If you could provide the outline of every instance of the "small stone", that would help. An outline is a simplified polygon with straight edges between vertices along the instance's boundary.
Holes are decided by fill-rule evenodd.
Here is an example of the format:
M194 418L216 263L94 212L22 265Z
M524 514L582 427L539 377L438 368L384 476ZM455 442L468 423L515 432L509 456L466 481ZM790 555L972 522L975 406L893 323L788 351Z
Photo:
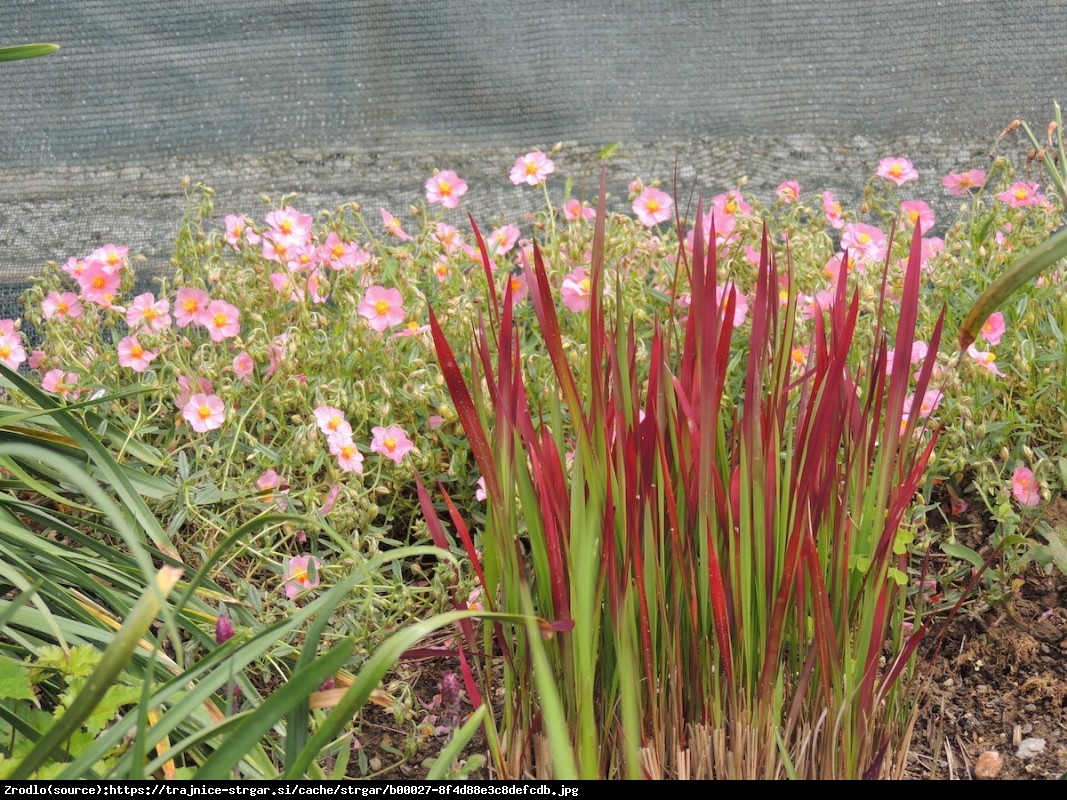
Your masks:
M977 760L974 770L976 780L992 780L997 778L1002 770L1003 766L1003 760L999 753L991 750L982 753Z
M1024 706L1024 711L1031 713L1037 712L1037 704L1029 703Z
M1047 742L1042 738L1031 737L1023 740L1020 744L1015 757L1022 759L1028 759L1042 752Z

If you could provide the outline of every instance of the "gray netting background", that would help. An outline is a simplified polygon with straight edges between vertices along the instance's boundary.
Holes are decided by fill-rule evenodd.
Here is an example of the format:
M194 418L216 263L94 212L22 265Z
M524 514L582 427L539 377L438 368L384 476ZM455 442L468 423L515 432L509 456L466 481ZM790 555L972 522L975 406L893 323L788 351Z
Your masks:
M1064 5L1058 1L966 2L776 0L746 3L611 1L509 3L502 0L184 0L172 3L123 0L3 0L0 44L54 41L64 49L46 58L0 65L0 316L18 314L11 298L25 286L23 278L47 261L79 256L110 240L144 254L156 271L165 269L183 206L181 177L203 180L217 191L216 212L264 216L260 194L300 193L295 205L309 213L359 199L374 225L381 205L405 218L434 168L455 169L471 185L455 220L472 210L479 219L517 218L541 203L539 191L511 186L506 174L518 154L567 143L556 163L561 173L596 178L595 153L608 142L621 141L623 155L610 163L616 198L632 176L672 182L676 162L683 187L695 181L706 196L733 187L746 175L749 189L769 200L779 181L797 178L805 191L832 189L854 203L881 156L906 155L924 175L923 197L954 209L933 176L986 164L989 146L1007 122L1018 116L1042 132L1067 77Z

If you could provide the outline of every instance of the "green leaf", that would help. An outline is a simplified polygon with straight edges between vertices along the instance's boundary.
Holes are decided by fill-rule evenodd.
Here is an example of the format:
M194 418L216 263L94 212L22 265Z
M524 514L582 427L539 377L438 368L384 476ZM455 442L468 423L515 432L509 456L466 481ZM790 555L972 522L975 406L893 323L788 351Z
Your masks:
M48 55L60 49L59 45L47 43L39 43L37 44L29 44L8 46L0 47L0 61L9 61L20 60Z
M1067 576L1067 528L1057 528L1051 529L1043 533L1048 542L1048 552L1051 559L1061 574Z
M598 154L598 158L603 159L610 159L618 153L621 144L618 140L603 147Z
M10 658L0 657L0 699L11 699L18 700L22 699L33 700L35 696L30 681L27 667L22 663Z
M64 744L80 727L130 660L144 633L155 619L165 598L176 584L181 575L181 569L164 567L159 570L153 585L148 586L120 630L106 650L100 663L67 711L39 741L34 748L12 772L11 779L24 780L37 773L47 762L61 757L64 751Z
M984 564L984 559L974 550L963 545L956 543L946 542L941 545L942 551L952 557L963 560L980 569Z

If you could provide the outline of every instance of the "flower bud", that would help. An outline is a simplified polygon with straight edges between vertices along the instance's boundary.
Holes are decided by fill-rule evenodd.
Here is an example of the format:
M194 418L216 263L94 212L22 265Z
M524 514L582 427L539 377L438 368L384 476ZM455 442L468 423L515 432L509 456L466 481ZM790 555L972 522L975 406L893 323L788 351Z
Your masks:
M235 631L232 623L228 616L220 614L217 619L215 629L215 636L216 642L219 646L224 643L234 636Z

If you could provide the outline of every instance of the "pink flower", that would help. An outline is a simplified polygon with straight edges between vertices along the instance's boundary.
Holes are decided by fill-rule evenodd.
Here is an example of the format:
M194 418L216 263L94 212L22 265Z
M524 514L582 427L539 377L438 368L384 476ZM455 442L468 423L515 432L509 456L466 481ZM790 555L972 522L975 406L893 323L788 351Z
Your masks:
M588 310L590 303L590 281L584 268L579 267L564 277L561 289L561 298L564 305L568 310L578 313Z
M730 191L713 197L712 202L712 207L727 216L747 215L751 213L751 206L745 202L741 193L737 190Z
M1006 330L1003 313L998 311L990 315L981 327L981 335L990 345L994 346L1000 343L1002 337Z
M205 311L206 321L205 323L212 341L217 342L237 336L240 331L239 312L236 307L222 300L215 300L210 302Z
M943 398L942 391L934 389L926 391L918 404L918 409L914 408L915 402L915 397L911 395L905 398L904 407L911 414L917 413L920 418L927 418L936 410Z
M292 556L288 561L286 568L286 575L283 588L287 598L294 599L302 593L320 585L320 574L321 562L313 556L307 555Z
M0 336L0 362L11 369L16 370L25 361L27 357L21 341L21 337L20 333L12 328L3 332Z
M476 500L484 502L487 498L487 491L484 476L478 478L475 496Z
M242 351L233 358L232 365L236 376L244 381L247 386L249 382L249 378L254 370L254 361L246 351Z
M363 266L370 261L371 256L358 245L342 241L336 232L331 231L319 250L319 260L335 271Z
M901 202L900 209L908 223L913 226L920 225L921 233L925 234L935 225L935 214L928 204L919 200L909 200Z
M126 318L127 324L131 331L135 331L143 326L152 332L159 332L166 329L171 323L170 308L169 302L165 299L155 300L153 293L143 293L135 298L126 311Z
M519 271L515 272L510 272L507 277L507 286L510 286L513 303L517 304L523 301L529 295L529 288L526 276L524 272Z
M595 217L595 210L583 204L576 198L572 198L565 203L563 211L565 220L572 221L580 219L589 219Z
M328 515L334 506L342 488L340 484L332 484L319 510L322 515Z
M381 208L380 211L384 226L390 234L404 241L412 241L413 237L404 231L400 221L384 208Z
M390 327L402 324L405 318L401 292L396 288L387 289L381 286L375 285L368 289L358 307L358 313L369 321L370 327L376 331L381 332Z
M787 181L780 184L776 189L776 194L780 202L787 204L794 202L799 198L800 188L798 181Z
M118 361L120 366L132 369L136 372L143 373L157 356L155 352L146 349L140 344L135 336L127 336L118 343Z
M265 491L277 488L282 485L282 479L274 468L269 468L257 479L256 484L261 491Z
M514 224L508 224L496 229L491 233L486 241L486 245L490 253L494 256L502 256L509 252L515 245L520 235L520 230L518 226Z
M80 316L84 313L84 309L76 294L72 292L51 292L44 299L42 303L42 315L46 320L54 317L67 318L75 318Z
M973 169L968 171L960 173L951 173L946 175L942 180L943 185L951 195L958 196L966 194L970 189L979 188L984 185L986 178L986 171L978 169Z
M1027 506L1035 506L1039 504L1041 498L1039 485L1030 469L1023 467L1019 467L1014 471L1011 482L1013 497L1021 504Z
M667 193L652 187L646 187L633 202L632 208L639 221L646 226L652 227L670 218L673 201Z
M747 300L744 295L737 289L736 285L731 282L716 285L717 300L721 307L724 306L729 290L733 289L735 294L735 303L732 321L733 327L739 327L745 320L747 315L748 305Z
M274 342L267 348L268 366L266 373L267 378L272 376L281 364L287 354L287 343L288 333L283 333L275 338Z
M462 242L462 238L457 228L442 222L437 222L434 230L431 234L431 238L440 244L444 248L445 252L450 254L456 251L460 246Z
M439 283L444 283L447 279L449 275L449 264L446 256L442 255L433 265L433 272Z
M919 175L910 161L904 158L887 157L881 160L876 171L877 175L890 181L899 186L911 180L918 179Z
M533 151L517 159L509 174L511 182L515 185L520 185L524 183L531 186L536 186L542 183L555 169L554 163L541 151Z
M985 369L1001 377L1006 377L996 366L994 353L990 352L979 351L973 344L968 347L967 353L974 359Z
M103 264L108 271L117 274L121 271L125 264L128 251L127 247L121 247L109 243L93 251L85 260L87 262L97 261Z
M82 272L78 279L79 284L83 298L87 301L108 307L112 304L120 286L121 277L118 271L113 271L104 261L87 261L87 266Z
M352 439L350 433L337 433L329 437L328 443L331 454L337 458L338 465L342 471L362 474L364 457Z
M225 226L225 233L224 237L227 243L235 250L239 248L242 238L250 245L254 245L260 243L260 237L249 226L248 220L239 215L227 215L224 220Z
M965 513L969 509L969 504L961 498L957 496L953 496L950 501L950 511L952 515L959 516Z
M413 449L414 445L403 430L398 426L392 425L387 427L377 426L372 429L373 440L370 447L372 452L376 452L398 464L402 462L404 456Z
M838 230L844 227L843 209L832 192L825 192L822 196L822 201L824 212L831 227Z
M313 412L319 430L328 437L339 435L351 437L352 433L351 426L346 420L343 412L337 408L320 404Z
M207 310L210 300L208 293L204 290L186 287L178 290L174 306L175 322L180 329L192 324L207 324Z
M887 245L885 235L879 228L858 222L846 226L841 237L841 247L848 251L849 257L858 261L877 262L885 258Z
M59 395L65 399L74 400L77 395L75 387L79 379L77 374L70 372L65 372L61 369L51 369L42 377L41 388L45 391Z
M909 364L913 365L926 358L928 351L928 346L926 342L919 340L913 342L909 360ZM895 350L887 350L886 373L891 375L895 359Z
M1045 202L1045 196L1039 193L1040 186L1036 183L1018 181L1002 193L998 194L996 198L1014 208L1033 206Z
M468 186L453 170L446 170L437 173L426 181L425 185L427 201L432 204L439 203L444 207L451 209L457 207L461 196L466 193Z
M226 411L223 401L217 395L200 392L191 396L182 410L183 417L187 420L194 431L202 433L221 427L225 421Z
M422 335L430 331L430 325L420 325L416 320L411 320L399 330L393 334L393 338L411 338Z
M287 248L306 244L311 240L313 217L298 211L290 206L280 210L275 209L266 215L265 222L271 227L275 243L280 243Z

